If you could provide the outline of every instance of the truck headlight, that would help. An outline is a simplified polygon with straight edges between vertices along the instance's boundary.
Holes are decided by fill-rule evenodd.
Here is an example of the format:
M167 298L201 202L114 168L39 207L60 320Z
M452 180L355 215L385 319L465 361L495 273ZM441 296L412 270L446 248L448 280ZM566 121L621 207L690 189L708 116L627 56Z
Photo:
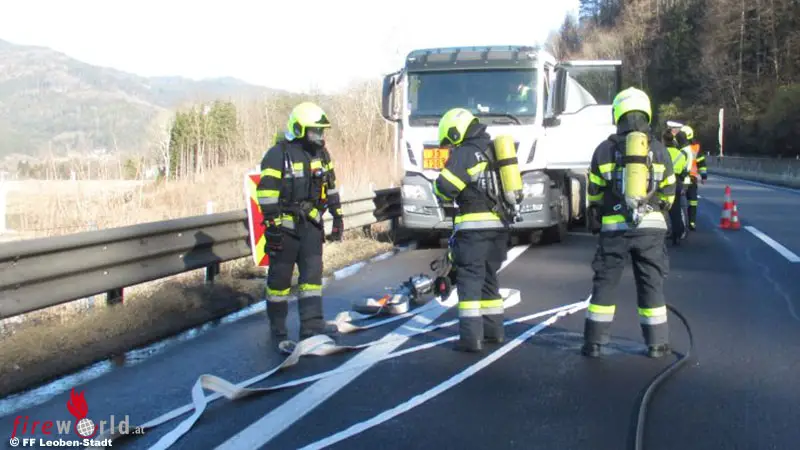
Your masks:
M543 195L544 191L544 183L538 182L537 183L527 184L523 184L523 194L525 198L538 197Z
M427 198L426 193L423 186L419 185L407 184L402 186L402 197L408 199L421 200Z

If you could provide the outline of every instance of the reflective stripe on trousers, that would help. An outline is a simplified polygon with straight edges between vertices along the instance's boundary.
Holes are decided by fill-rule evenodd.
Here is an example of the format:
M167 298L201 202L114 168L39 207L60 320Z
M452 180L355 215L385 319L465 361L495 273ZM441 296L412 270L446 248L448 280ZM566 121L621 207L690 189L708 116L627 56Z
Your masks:
M459 302L459 309L458 313L460 318L475 317L481 317L487 315L493 315L504 314L504 307L502 299L493 299L489 300L485 300L465 301Z
M614 318L615 310L615 305L598 305L590 303L587 309L586 318L598 322L612 322Z

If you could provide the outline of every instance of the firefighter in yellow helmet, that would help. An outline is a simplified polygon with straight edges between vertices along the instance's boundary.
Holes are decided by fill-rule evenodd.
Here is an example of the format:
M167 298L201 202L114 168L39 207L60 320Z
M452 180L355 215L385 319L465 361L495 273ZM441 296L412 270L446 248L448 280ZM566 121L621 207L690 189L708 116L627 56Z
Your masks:
M675 200L669 211L670 221L670 234L674 245L678 245L681 239L685 239L687 232L682 201L684 178L688 177L687 155L677 147L674 134L671 130L667 129L662 136L662 143L666 146L673 164L673 170L676 176L675 195Z
M264 217L266 229L266 250L270 258L267 280L267 310L272 336L278 343L288 338L286 322L292 275L295 263L299 269L298 292L298 305L300 324L300 340L320 333L335 334L335 328L327 325L323 318L322 297L322 254L324 237L323 214L328 210L333 218L333 240L341 240L343 220L334 167L324 141L324 130L331 125L325 112L316 104L305 102L298 105L290 112L284 139L274 136L275 144L266 152L261 162L261 175L257 190L257 198Z
M594 358L601 354L601 346L608 343L617 300L617 287L628 260L632 262L637 292L639 318L650 357L660 357L668 353L668 329L663 284L669 270L669 263L665 240L667 230L666 215L675 199L675 177L670 156L665 146L651 135L650 126L652 115L650 98L637 88L629 88L620 92L613 101L613 116L618 130L597 146L591 161L588 190L591 214L600 216L599 238L599 244L592 265L594 271L592 295L585 320L583 354Z
M487 151L491 151L492 140L484 125L466 109L455 108L446 112L439 122L438 137L441 145L452 147L444 167L434 183L434 192L443 201L456 201L458 208L454 220L453 235L449 249L455 270L455 282L459 299L459 328L460 338L456 345L456 350L472 352L482 351L483 343L501 343L504 339L504 304L500 294L497 273L507 255L509 236L509 224L503 215L493 211L496 201L497 191L493 186Z
M701 152L700 146L695 137L693 129L687 125L683 125L678 134L680 141L681 148L687 155L689 160L688 167L688 176L685 184L688 207L689 229L696 230L696 220L698 204L698 178L703 185L707 179L707 168L705 154Z

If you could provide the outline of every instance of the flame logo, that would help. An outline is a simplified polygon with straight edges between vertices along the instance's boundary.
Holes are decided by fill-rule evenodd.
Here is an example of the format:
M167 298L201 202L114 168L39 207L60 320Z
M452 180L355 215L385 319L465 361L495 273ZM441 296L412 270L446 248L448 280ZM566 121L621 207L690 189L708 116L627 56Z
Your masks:
M68 410L75 418L74 430L77 435L83 438L89 438L94 436L97 431L97 427L91 420L86 417L88 413L88 405L84 398L84 391L76 394L74 387L70 393L70 399L66 405Z

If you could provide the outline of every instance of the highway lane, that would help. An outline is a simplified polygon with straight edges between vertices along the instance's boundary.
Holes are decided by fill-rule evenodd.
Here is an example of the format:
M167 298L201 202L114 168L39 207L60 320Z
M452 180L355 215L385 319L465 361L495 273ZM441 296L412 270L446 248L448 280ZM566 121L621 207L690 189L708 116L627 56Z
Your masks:
M797 210L800 205L800 190L769 186L757 183L711 175L709 181L700 187L701 203L699 211L708 216L708 220L718 224L723 204L725 186L730 186L733 200L737 202L742 229L738 231L716 231L720 236L741 250L740 258L746 259L759 274L764 285L761 289L774 291L786 306L786 311L794 318L800 321L800 305L795 305L794 301L800 299L800 282L798 278L800 270L800 217ZM756 234L749 232L748 227L754 227ZM765 236L769 244L756 235ZM777 249L770 245L779 244Z
M798 332L798 264L793 264L751 233L718 230L723 185L714 176L701 190L699 229L685 246L670 248L671 266L667 288L668 300L687 316L695 335L695 361L663 386L654 399L648 423L647 448L792 448L800 435L795 425L799 415L791 408L800 398L797 376ZM622 283L613 344L602 360L587 360L579 355L584 312L563 318L479 372L437 396L388 421L335 444L330 448L435 448L569 448L626 449L637 396L655 374L673 360L653 361L639 354L643 349L636 315L632 278L628 269ZM84 385L91 415L129 414L133 425L187 403L191 385L200 373L212 373L237 382L276 365L279 358L266 347L264 314L228 324L133 367L123 369ZM367 420L441 384L485 356L460 354L444 345L379 363L272 439L264 448L301 448ZM502 286L522 290L522 304L508 311L511 318L585 299L591 288L590 262L597 238L573 234L563 245L530 248L501 273ZM305 389L301 387L245 401L212 403L193 429L171 448L214 448ZM329 317L355 296L395 283L425 268L437 251L417 251L400 255L363 270L368 286L353 283L351 278L330 286ZM779 201L792 202L792 192L747 194L746 184L731 184L745 224L754 226L797 253L790 230L800 227L800 219L790 208L783 211L782 224L775 221L771 208L781 209ZM276 378L276 383L339 366L353 355L309 357ZM43 405L22 413L42 420L69 419L64 394ZM142 438L113 444L115 448L147 448L178 423L179 419L158 427ZM687 347L686 333L674 315L670 315L673 343L682 353ZM346 337L346 342L366 342L396 328L394 324ZM453 334L455 327L412 338L402 349ZM540 319L507 327L509 340L529 329ZM11 417L3 417L0 430L10 436ZM451 309L438 322L456 317ZM760 194L774 203L757 202Z

